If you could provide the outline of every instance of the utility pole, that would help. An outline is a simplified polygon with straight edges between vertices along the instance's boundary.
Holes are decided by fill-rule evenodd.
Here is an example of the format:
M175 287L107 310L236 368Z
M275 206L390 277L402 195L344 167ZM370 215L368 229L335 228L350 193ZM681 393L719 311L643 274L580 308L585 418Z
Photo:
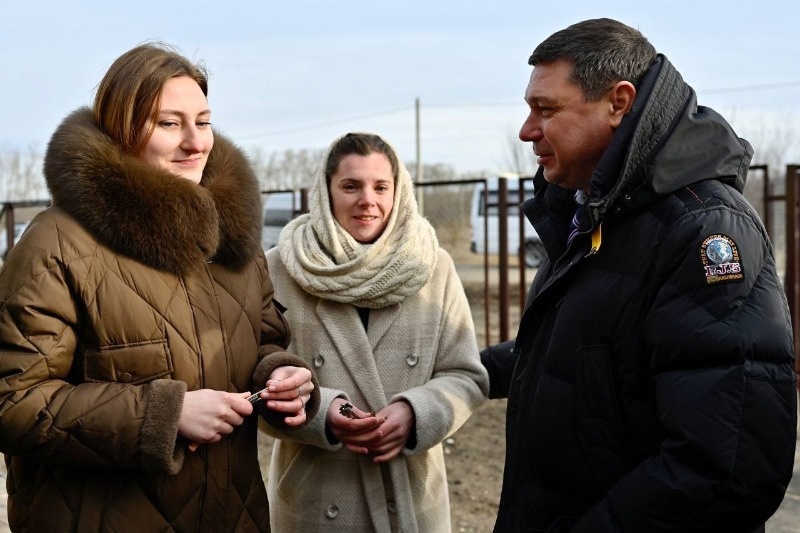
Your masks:
M418 96L415 100L416 130L416 181L419 185L424 182L423 169L421 155L420 124L420 100ZM423 187L417 187L417 200L419 213L424 216L424 192Z

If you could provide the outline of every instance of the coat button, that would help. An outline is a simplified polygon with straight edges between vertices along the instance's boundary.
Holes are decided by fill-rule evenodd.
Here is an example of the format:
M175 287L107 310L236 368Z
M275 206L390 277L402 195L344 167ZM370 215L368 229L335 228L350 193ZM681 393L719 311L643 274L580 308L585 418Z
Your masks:
M119 381L123 383L129 383L133 380L133 376L130 373L127 372L123 373L119 376Z
M332 504L327 507L327 508L325 512L326 517L332 519L336 518L338 515L338 508L336 505Z
M390 500L388 501L387 502L387 508L388 512L392 514L396 514L397 510L395 501L391 500Z
M313 364L315 368L320 368L324 363L324 358L321 354L317 354L313 359Z
M416 354L411 354L406 357L406 361L409 366L412 367L416 366L418 364L419 358Z

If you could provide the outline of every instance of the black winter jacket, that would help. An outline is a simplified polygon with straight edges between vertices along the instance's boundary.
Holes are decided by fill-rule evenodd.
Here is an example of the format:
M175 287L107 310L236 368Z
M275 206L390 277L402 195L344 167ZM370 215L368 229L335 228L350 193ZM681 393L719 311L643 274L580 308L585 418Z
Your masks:
M535 180L536 196L522 206L541 237L550 259L539 268L515 341L493 347L481 354L491 376L492 397L508 397L504 482L495 531L629 531L633 532L748 531L759 529L780 504L792 474L795 442L796 399L792 336L786 300L777 274L771 244L757 215L741 193L753 150L715 111L696 105L695 94L665 57L659 56L640 86L631 112L625 117L593 175L579 236L566 247L568 226L576 205L571 191L546 184L540 169Z

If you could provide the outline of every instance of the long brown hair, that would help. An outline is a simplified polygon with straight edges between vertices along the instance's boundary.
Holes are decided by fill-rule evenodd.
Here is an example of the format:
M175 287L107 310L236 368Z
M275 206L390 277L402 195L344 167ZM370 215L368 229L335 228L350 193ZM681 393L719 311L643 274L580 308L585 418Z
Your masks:
M208 92L207 73L202 64L195 64L179 53L172 46L162 43L146 43L138 46L123 54L113 62L98 86L93 107L93 115L96 122L105 133L124 151L137 156L149 139L153 130L152 126L144 131L147 121L160 109L160 97L162 88L169 79L179 76L187 76L196 81L206 97Z

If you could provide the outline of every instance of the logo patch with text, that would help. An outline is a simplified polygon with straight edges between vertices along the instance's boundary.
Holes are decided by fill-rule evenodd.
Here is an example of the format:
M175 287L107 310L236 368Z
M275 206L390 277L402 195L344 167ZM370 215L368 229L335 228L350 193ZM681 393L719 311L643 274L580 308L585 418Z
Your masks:
M708 236L702 243L700 253L707 284L713 284L725 282L742 281L744 276L738 249L734 241L730 237L720 234Z

